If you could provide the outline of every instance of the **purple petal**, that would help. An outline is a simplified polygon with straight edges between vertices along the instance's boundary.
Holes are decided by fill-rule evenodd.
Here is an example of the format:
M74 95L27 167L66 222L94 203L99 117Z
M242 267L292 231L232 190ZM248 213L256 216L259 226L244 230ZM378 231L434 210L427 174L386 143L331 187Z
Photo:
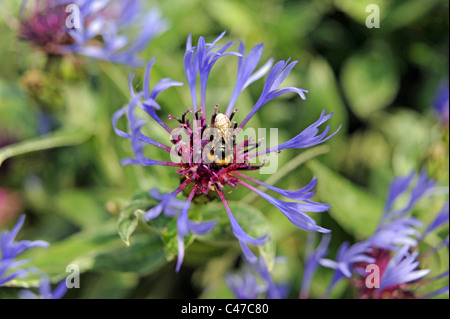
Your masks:
M208 221L204 222L197 222L189 220L188 221L188 228L191 233L198 235L204 235L211 231L216 225L217 224L217 220Z
M304 203L292 202L286 202L276 199L243 181L239 180L238 183L251 190L257 194L265 199L280 210L288 219L292 223L296 226L302 229L309 231L315 231L325 233L331 232L329 230L321 227L317 225L315 221L301 210L305 210L315 212L321 212L329 210L330 205L311 202Z
M303 131L295 137L288 141L279 145L266 150L264 153L277 152L283 149L293 148L298 149L310 147L324 142L334 136L339 130L341 126L333 133L327 136L329 129L329 125L321 134L317 135L319 132L318 127L329 119L333 114L333 112L325 116L325 110L323 110L318 120Z
M281 189L270 185L250 177L240 173L235 173L236 176L242 177L265 187L278 193L284 197L294 200L298 200L300 201L310 199L315 194L312 191L315 187L317 183L317 179L315 176L308 185L295 191L290 191Z
M328 251L328 246L331 239L331 235L324 234L317 249L309 256L308 256L306 260L303 274L303 278L301 286L301 293L300 295L302 299L308 298L311 282L313 277L316 270L319 265L320 261L324 258Z
M423 239L425 236L435 229L439 227L444 224L449 222L449 202L447 201L444 205L439 213L435 218L430 224L424 232L421 238Z

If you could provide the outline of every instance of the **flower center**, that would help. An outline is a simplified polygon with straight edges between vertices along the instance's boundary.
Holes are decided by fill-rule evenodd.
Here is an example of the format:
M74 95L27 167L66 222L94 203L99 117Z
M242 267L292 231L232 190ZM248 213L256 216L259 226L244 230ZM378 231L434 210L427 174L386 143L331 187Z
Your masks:
M197 194L211 195L217 189L222 190L226 184L237 189L237 183L238 179L231 174L235 171L250 170L258 169L262 166L257 166L249 164L248 152L250 149L258 147L257 143L252 143L248 139L238 144L236 139L237 129L237 123L232 121L237 109L229 116L218 112L218 105L216 105L215 111L211 118L210 123L206 123L204 116L199 112L195 112L193 124L186 117L188 113L192 113L190 109L182 115L181 119L169 115L169 119L175 119L181 124L172 133L172 141L176 153L181 159L181 168L178 172L182 177L182 181L188 179L192 180L197 188Z

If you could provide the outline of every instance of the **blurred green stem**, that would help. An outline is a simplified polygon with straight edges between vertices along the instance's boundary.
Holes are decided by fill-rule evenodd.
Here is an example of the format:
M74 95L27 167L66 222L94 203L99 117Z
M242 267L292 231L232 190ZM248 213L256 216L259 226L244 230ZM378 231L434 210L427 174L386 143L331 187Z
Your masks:
M78 129L80 130L63 130L54 132L43 136L37 137L21 142L4 147L0 149L0 167L6 159L16 156L26 154L31 152L38 151L60 147L77 145L83 143L91 137L91 133Z
M109 63L105 63L99 62L98 65L99 67L106 76L116 85L118 89L124 96L127 100L130 98L130 93L128 90L128 77L126 76L122 73L121 72L116 65Z
M297 156L280 169L277 173L273 175L264 182L268 184L273 185L281 179L287 175L293 170L302 164L311 159L317 156L329 152L329 146L325 145L321 146L315 147ZM240 202L244 203L249 204L255 200L259 196L255 193L251 192L243 198ZM259 186L258 189L264 192L267 188L263 186Z

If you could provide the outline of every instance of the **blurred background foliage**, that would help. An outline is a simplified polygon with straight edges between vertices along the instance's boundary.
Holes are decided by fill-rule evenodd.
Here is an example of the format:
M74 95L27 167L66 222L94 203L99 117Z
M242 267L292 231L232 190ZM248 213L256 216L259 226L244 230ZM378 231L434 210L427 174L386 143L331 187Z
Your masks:
M184 82L183 57L186 38L191 32L195 42L200 35L211 41L225 29L227 41L243 41L247 49L264 41L263 61L269 58L300 60L284 84L309 90L306 102L293 95L281 96L260 110L249 124L254 127L279 128L279 141L285 141L316 120L322 109L335 114L329 122L333 131L342 124L340 132L322 146L303 151L287 150L279 154L277 174L258 176L284 189L296 189L307 184L312 176L318 176L316 200L334 205L328 213L312 215L320 225L333 230L330 257L344 240L354 241L367 238L373 231L383 208L389 183L396 176L424 169L443 187L443 194L422 201L415 212L425 223L431 221L445 200L445 189L448 185L448 126L442 125L431 107L439 85L448 80L449 29L448 0L370 0L328 0L306 1L272 0L253 1L247 0L165 0L148 6L158 6L171 25L170 29L151 43L140 56L147 60L156 57L151 84L164 77ZM174 258L176 251L173 221L164 220L148 225L137 221L139 209L153 204L146 192L155 187L168 192L180 185L173 168L120 166L120 159L131 155L130 142L115 135L110 124L112 114L128 101L128 75L135 70L134 88L142 89L144 68L132 69L125 66L71 56L59 61L54 69L47 67L46 56L17 38L19 0L3 0L0 4L0 161L10 156L4 145L23 142L25 151L14 149L18 156L6 159L0 168L0 187L6 199L0 209L0 228L10 228L22 212L27 216L24 230L19 234L22 239L44 239L51 243L51 248L32 251L26 256L34 258L33 265L49 273L54 283L64 278L67 264L79 264L82 270L81 289L70 289L68 298L232 298L223 276L239 264L240 248L226 223L208 236L191 239L180 273L176 274ZM268 257L287 256L287 262L275 265L273 271L276 282L290 282L290 297L297 298L302 278L308 234L289 223L276 208L245 190L239 189L230 194L244 229L253 235L269 230L273 241L260 251ZM207 105L226 105L235 81L236 58L223 58L214 68L208 87ZM160 96L161 118L166 119L168 115L180 116L191 103L187 85L171 89ZM259 81L247 89L239 99L237 121L242 120L256 100L264 83ZM312 283L311 297L319 298L329 283L331 271L320 268ZM226 218L225 211L218 202L194 207L190 214L202 216ZM373 3L380 7L380 28L366 28L366 6ZM432 260L433 272L439 273L448 268L448 249ZM168 142L165 132L149 123L146 130L157 140ZM351 291L343 283L334 291L333 298L352 297ZM116 226L120 211L124 238L129 241L129 248L119 237ZM36 286L36 277L14 282L18 286ZM152 148L153 158L164 159L166 154ZM440 238L432 238L425 244L432 245ZM134 234L128 238L126 232L135 228ZM11 288L2 294L13 295Z

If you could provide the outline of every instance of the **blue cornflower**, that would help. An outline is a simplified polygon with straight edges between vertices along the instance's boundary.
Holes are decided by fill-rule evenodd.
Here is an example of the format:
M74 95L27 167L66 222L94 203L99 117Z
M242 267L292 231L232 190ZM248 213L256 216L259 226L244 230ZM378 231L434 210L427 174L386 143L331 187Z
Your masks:
M256 299L260 297L264 297L267 299L282 299L287 297L288 291L287 285L276 285L268 269L266 262L263 257L260 256L256 262L252 263L247 260L246 263L240 272L226 274L225 281L237 299Z
M357 279L350 281L359 289L358 298L421 298L430 297L448 291L448 286L433 292L422 294L413 291L408 284L432 281L448 276L448 270L441 275L430 278L424 278L430 273L431 269L420 269L420 262L430 254L445 246L448 246L448 237L435 246L425 252L418 251L419 245L427 235L449 221L449 203L447 202L429 225L425 228L420 220L410 216L412 209L419 199L432 194L435 181L429 178L426 173L422 172L417 176L416 186L411 186L415 176L413 172L407 176L395 178L390 185L384 212L373 235L364 241L355 243L352 247L353 253L349 253L348 244L344 243L339 250L337 260L321 259L321 265L336 270L325 296L329 294L337 282L344 277ZM378 273L369 275L367 271L369 265L376 265ZM400 197L406 197L406 204L396 209ZM374 280L377 275L378 286L367 285L367 280ZM410 188L409 199L407 193Z
M15 239L17 235L24 223L25 215L22 215L19 219L17 223L11 231L6 231L2 232L0 239L1 256L0 261L0 286L7 284L10 281L18 277L26 276L29 271L35 271L34 268L19 268L26 264L31 260L25 260L17 261L16 257L24 251L34 247L47 247L50 245L46 242L41 240L33 241L24 240L15 242Z
M167 78L160 80L151 90L149 86L151 69L156 59L150 60L146 69L142 92L134 92L132 84L133 73L129 80L131 99L127 106L117 111L113 116L112 123L115 131L119 136L130 139L134 157L122 160L122 165L135 164L145 166L159 165L176 167L181 179L181 185L143 215L144 221L158 217L170 201L182 192L187 192L188 197L178 216L178 261L176 269L179 270L184 256L184 238L190 233L201 234L211 230L215 225L215 221L196 223L188 220L188 212L191 202L199 196L218 197L222 202L230 220L232 230L240 244L246 259L254 263L257 259L248 245L263 245L267 239L266 235L256 238L250 237L241 227L232 212L224 192L225 185L231 188L244 187L256 193L280 210L288 220L301 229L325 233L330 231L317 225L315 221L304 212L323 212L329 209L329 205L311 201L317 181L315 178L306 186L295 191L289 191L274 187L249 176L243 173L261 169L262 165L252 165L253 160L256 156L271 153L277 153L283 149L292 148L299 149L314 146L327 140L334 135L337 131L328 136L329 126L320 134L318 127L330 118L332 114L325 115L323 111L318 120L292 139L277 146L258 150L260 143L248 138L240 143L236 143L246 124L260 108L279 95L287 93L294 93L305 99L306 90L294 87L279 87L297 62L281 61L273 64L271 60L255 71L262 54L263 44L258 44L246 54L244 43L240 43L238 51L228 51L233 42L229 42L222 46L216 44L224 36L225 32L210 43L206 43L204 38L200 37L196 46L193 46L190 34L187 40L184 58L184 71L191 95L191 107L179 118L169 115L169 119L176 119L180 125L173 129L163 122L155 112L162 108L156 100L158 94L171 87L184 84ZM224 114L218 112L218 105L214 108L210 123L207 123L206 90L209 75L216 62L227 55L237 57L238 61L236 84ZM265 75L267 75L263 89L257 101L240 125L231 122L237 111L233 109L240 94L247 86ZM135 116L135 109L141 109L145 112L170 135L171 147L155 140L144 134L141 130L146 121ZM144 156L144 144L149 144L167 152L171 156L171 161L158 161ZM272 197L249 183L263 186L281 195L291 201L285 201ZM125 114L128 118L130 133L117 129L118 120ZM193 113L192 120L185 118L189 113ZM198 77L200 81L199 93L197 85ZM207 130L213 130L214 138ZM222 142L216 143L216 136Z
M231 290L237 299L255 299L259 298L262 294L266 292L267 286L260 283L254 273L252 273L248 268L241 270L241 274L235 273L231 273L226 275L225 280L228 286Z
M158 10L144 11L141 0L50 0L36 1L26 10L29 1L23 0L21 14L20 36L30 41L46 53L57 55L74 53L84 55L96 59L121 63L133 66L141 65L142 61L136 55L154 38L166 30L168 25L166 20L162 19ZM127 34L134 30L138 30L138 34L133 38ZM71 8L79 8L75 11Z

